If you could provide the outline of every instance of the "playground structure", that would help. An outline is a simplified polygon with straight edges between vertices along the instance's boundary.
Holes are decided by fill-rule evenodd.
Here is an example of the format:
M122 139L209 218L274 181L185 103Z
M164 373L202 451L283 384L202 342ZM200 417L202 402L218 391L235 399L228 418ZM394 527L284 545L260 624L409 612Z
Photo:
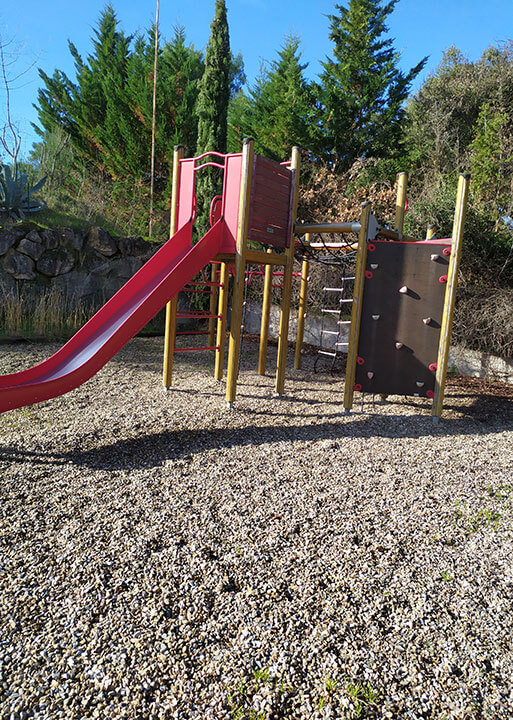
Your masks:
M246 266L258 265L265 269L258 368L261 375L266 371L273 272L280 272L282 292L275 387L278 396L284 392L294 258L299 243L293 236L302 237L310 252L328 245L311 241L315 233L358 233L358 243L350 245L356 252L351 314L347 358L344 409L350 412L354 391L420 395L433 399L432 413L435 420L441 415L469 177L460 175L452 240L417 241L402 236L407 176L399 175L395 229L380 226L372 214L370 203L363 204L358 223L296 224L300 161L299 148L293 148L290 162L280 164L255 154L252 139L246 139L241 153L225 154L210 152L196 158L185 158L183 146L176 146L174 154L170 239L55 355L31 369L0 377L0 412L35 403L63 394L86 381L122 348L166 304L163 381L166 390L171 387L174 352L189 348L176 348L177 322L180 317L209 319L208 344L203 348L215 351L215 378L223 378L226 340L229 332L226 399L230 408L235 401L239 363ZM223 193L211 200L211 228L195 245L191 244L196 213L195 173L212 166L223 172ZM178 292L190 283L211 293L208 313L178 312ZM309 270L309 259L302 259L301 285L294 367L300 368L304 332ZM227 314L230 271L233 275L231 321L227 330ZM333 248L349 246L346 242L331 244ZM193 280L202 271L204 280ZM212 263L210 276L204 269Z

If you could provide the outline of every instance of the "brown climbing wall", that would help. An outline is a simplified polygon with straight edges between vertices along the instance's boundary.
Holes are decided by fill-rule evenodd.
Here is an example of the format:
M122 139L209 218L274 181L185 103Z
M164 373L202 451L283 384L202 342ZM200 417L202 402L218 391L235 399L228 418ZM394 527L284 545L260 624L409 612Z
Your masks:
M450 240L436 242L369 242L364 287L355 389L370 393L431 396L433 392L450 248Z

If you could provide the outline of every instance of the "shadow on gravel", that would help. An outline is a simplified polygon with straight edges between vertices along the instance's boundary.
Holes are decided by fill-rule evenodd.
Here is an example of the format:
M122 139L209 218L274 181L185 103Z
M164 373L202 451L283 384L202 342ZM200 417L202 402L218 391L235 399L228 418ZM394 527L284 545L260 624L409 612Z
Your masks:
M71 464L95 469L116 470L159 467L168 460L189 459L193 454L214 449L294 442L311 442L329 440L335 443L345 438L403 438L438 437L462 435L489 435L513 429L513 402L508 390L506 396L488 395L476 397L473 405L466 407L459 406L454 408L460 415L463 411L467 417L443 419L438 425L434 425L430 416L417 414L397 416L361 413L356 411L348 417L343 416L334 421L299 426L291 424L286 426L252 424L243 428L228 429L222 428L175 431L169 430L125 439L84 450L75 450L64 452L39 452L0 445L1 458L13 462L31 462L37 464ZM83 440L91 441L86 435Z

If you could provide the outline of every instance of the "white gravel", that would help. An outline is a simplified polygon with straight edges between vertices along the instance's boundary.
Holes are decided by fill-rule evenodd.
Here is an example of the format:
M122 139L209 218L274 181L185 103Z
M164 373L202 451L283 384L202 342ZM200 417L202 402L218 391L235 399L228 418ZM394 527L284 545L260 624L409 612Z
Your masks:
M386 405L367 403L348 417L342 414L342 379L312 374L313 359L306 357L304 371L290 373L285 400L273 398L273 378L256 376L256 346L245 342L236 410L225 408L224 385L212 379L211 356L184 353L176 356L176 388L166 395L161 388L161 339L136 339L91 381L67 396L0 416L0 719L256 720L345 718L513 719L513 387L454 380L448 387L445 420L434 427L425 401L395 398ZM0 373L21 369L49 355L54 346L0 345Z

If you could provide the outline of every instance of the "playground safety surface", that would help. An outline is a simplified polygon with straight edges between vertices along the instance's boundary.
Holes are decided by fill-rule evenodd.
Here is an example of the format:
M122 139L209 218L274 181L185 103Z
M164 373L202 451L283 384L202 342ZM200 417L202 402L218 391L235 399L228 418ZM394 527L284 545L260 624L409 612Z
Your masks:
M312 373L313 358L306 356L303 371L289 370L286 398L273 398L273 378L256 376L257 345L244 342L236 408L229 412L224 401L224 385L212 379L211 356L183 352L175 357L175 387L166 395L160 383L162 340L137 338L88 383L66 396L0 416L0 666L0 717L22 719L86 718L193 719L437 718L513 718L513 386L461 378L449 379L443 420L435 427L427 400L394 397L384 404L357 400L351 416L342 415L342 377ZM47 357L58 346L14 344L0 347L0 374L19 370Z

